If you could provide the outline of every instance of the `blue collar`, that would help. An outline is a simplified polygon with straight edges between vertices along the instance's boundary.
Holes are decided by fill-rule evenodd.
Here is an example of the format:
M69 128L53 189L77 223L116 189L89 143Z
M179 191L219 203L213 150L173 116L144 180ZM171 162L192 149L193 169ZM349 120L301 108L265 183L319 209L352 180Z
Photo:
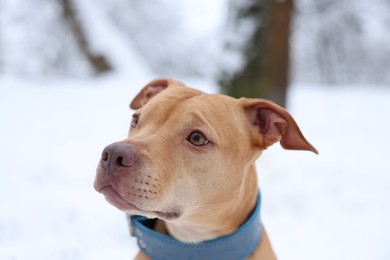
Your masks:
M260 192L258 192L258 198L256 206L252 214L246 222L233 233L216 239L197 243L191 243L181 242L170 236L156 232L152 229L154 221L141 216L131 216L131 224L139 246L141 250L153 260L183 259L200 259L204 260L211 259L244 259L250 256L255 250L261 238L262 230L260 220L260 211L261 199Z

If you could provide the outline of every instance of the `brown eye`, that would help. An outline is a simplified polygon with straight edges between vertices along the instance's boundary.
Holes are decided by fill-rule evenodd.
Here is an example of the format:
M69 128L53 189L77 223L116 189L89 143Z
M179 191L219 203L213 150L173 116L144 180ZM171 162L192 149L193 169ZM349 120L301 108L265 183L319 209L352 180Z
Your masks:
M196 146L202 146L208 144L209 142L200 132L196 131L193 131L189 136L187 140L192 144Z
M131 127L134 128L138 125L139 118L139 115L135 114L132 116Z

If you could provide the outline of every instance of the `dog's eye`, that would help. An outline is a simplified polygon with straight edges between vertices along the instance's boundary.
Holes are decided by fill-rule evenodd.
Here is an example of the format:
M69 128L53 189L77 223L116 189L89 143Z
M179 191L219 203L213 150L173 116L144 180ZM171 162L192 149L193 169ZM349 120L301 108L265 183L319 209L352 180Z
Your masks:
M196 146L202 146L208 144L209 142L200 132L196 131L193 131L189 136L187 140L192 144Z
M134 128L138 125L139 117L139 115L135 114L133 114L131 123L131 127Z

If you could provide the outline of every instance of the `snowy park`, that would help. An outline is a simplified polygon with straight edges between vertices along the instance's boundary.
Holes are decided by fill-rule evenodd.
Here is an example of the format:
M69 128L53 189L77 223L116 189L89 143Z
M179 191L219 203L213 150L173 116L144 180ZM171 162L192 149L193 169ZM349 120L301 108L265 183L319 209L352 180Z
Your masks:
M53 82L47 83L1 79L0 84L1 163L2 167L0 199L0 259L130 259L137 251L135 241L129 234L124 214L107 203L102 195L98 194L92 186L100 154L105 145L126 137L132 114L128 106L131 99L149 78L122 78L118 76L97 81ZM290 111L300 125L303 132L319 151L319 156L308 152L286 151L277 144L264 153L257 163L261 190L263 195L262 218L279 259L388 259L390 255L389 247L390 235L390 177L387 148L390 144L388 134L390 130L390 90L383 88L374 90L368 86L363 86L352 93L345 89L332 90L319 86L293 86L290 92ZM206 82L193 82L188 79L187 84L214 93L216 87Z
M135 239L130 235L124 213L110 205L93 187L96 169L102 150L107 144L126 138L133 111L129 107L130 102L146 83L161 76L174 77L189 86L210 93L221 92L214 75L222 62L213 61L221 55L221 43L216 42L204 47L207 57L191 52L199 48L189 47L180 51L173 45L165 48L138 31L137 39L144 38L152 56L159 51L168 57L172 51L174 60L185 55L185 60L171 65L177 71L181 68L185 73L152 70L152 64L137 46L140 42L129 43L102 11L87 0L79 1L78 6L97 50L104 50L117 69L102 75L93 75L84 60L80 61L68 37L59 42L27 41L25 27L31 26L28 20L13 20L23 14L20 1L6 1L5 7L14 12L0 18L0 24L12 25L3 29L7 36L0 47L0 161L2 172L0 176L0 260L75 260L132 259L138 251ZM356 81L335 77L336 83L322 80L309 57L312 53L308 51L302 56L302 51L315 44L301 39L307 31L294 32L292 54L292 80L287 92L287 109L296 120L305 136L319 151L319 156L309 152L284 150L278 143L266 150L256 162L262 199L261 218L279 260L333 260L342 259L365 260L390 260L390 168L389 164L390 130L390 97L388 59L384 58L371 84L369 70L372 56L360 65L364 72L349 72L344 75L356 75ZM202 7L207 1L191 1L180 6L185 14L204 15L206 21L200 22L194 17L187 19L181 30L188 30L185 41L173 32L168 34L183 45L215 40L221 34L222 14L226 8L220 0L208 5L207 12ZM378 28L372 20L369 24L371 38L386 42L382 27ZM49 67L46 63L57 50L65 61L57 68L54 61ZM125 1L116 0L117 8L108 13L118 16ZM35 26L47 24L43 18L30 23ZM43 11L47 17L56 17L49 7ZM330 73L336 71L335 62L329 62ZM375 57L387 57L388 48ZM40 39L37 31L31 30L29 34ZM62 35L59 26L52 34ZM199 69L193 75L187 72L193 70L192 66ZM101 6L109 6L109 2L100 0ZM166 5L167 1L161 1L158 9ZM167 38L160 38L164 44L168 44ZM227 63L237 61L233 56ZM169 11L176 10L171 5Z

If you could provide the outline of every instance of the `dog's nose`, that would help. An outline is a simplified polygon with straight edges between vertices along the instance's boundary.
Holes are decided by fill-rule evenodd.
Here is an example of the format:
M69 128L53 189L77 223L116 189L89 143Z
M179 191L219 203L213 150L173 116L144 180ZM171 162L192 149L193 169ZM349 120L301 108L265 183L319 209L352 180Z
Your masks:
M128 167L132 167L136 163L138 159L138 154L135 148L130 145L117 142L107 146L102 153L101 162L102 166L106 169L108 174L113 174L120 168Z

